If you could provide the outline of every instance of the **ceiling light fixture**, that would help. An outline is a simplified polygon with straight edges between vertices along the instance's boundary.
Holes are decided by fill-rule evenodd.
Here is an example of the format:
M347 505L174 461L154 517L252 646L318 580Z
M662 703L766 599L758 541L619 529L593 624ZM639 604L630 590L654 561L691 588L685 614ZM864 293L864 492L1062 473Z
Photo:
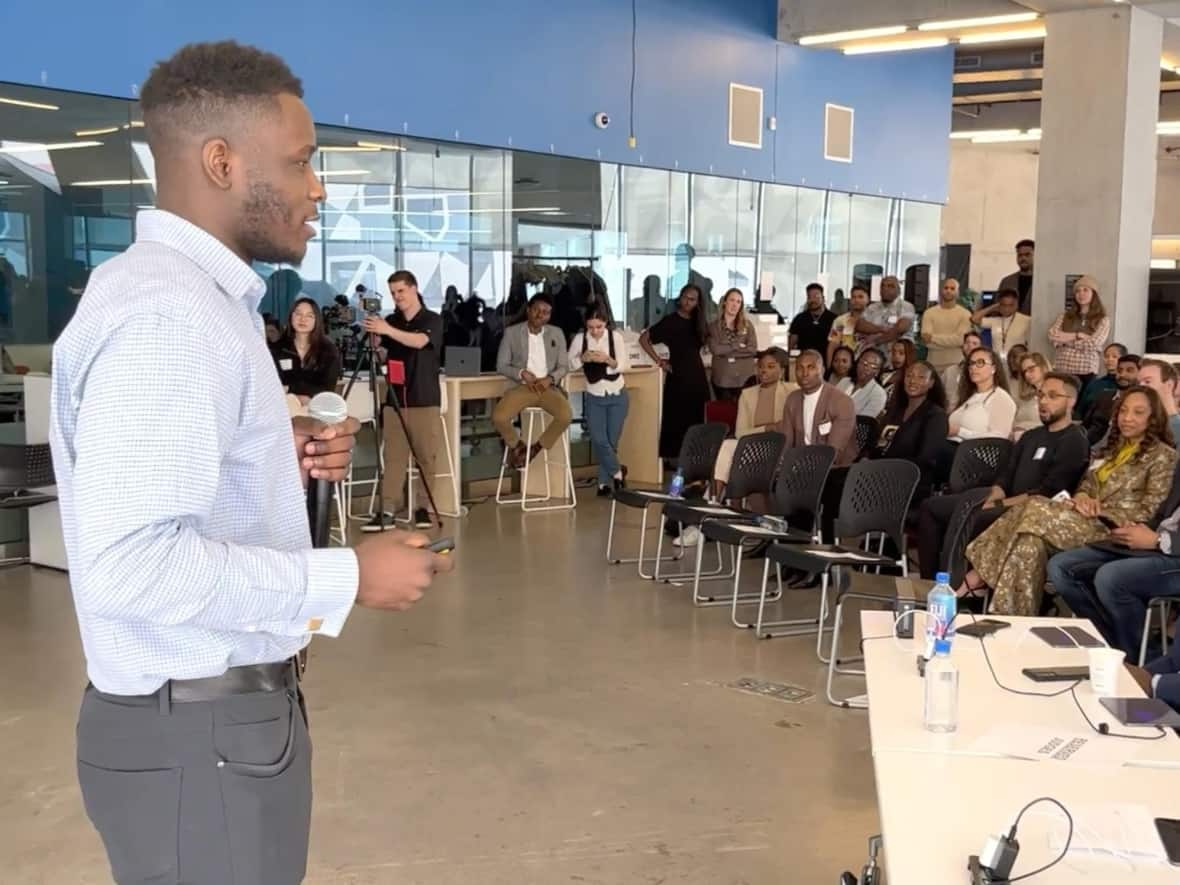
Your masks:
M375 142L365 141L357 141L357 147L369 149L396 151L405 151L406 147L399 145L389 145Z
M1013 136L1021 134L1021 130L1017 129L998 129L994 130L959 131L950 133L951 140L967 140L985 136L992 137L996 137Z
M904 33L908 30L907 26L901 25L837 32L806 36L799 39L798 44L802 46L809 46L880 37L893 36Z
M335 176L362 176L371 174L370 170L347 169L345 170L329 170L317 173L320 177Z
M0 96L0 103L41 110L54 111L60 110L59 106L51 104L17 99Z
M1035 12L1007 14L992 16L926 22L918 25L918 31L926 31L956 29L1025 22L1037 19L1040 15Z
M50 143L46 144L40 143L14 143L10 146L5 146L9 143L0 142L0 153L12 154L74 149L100 146L104 143L100 141L80 141L74 142Z
M102 135L114 133L119 131L119 126L112 126L110 127L86 130L79 130L74 133L76 137L84 137Z
M348 145L344 146L332 145L320 146L316 149L321 153L336 152L346 153L365 152L377 152L381 149L377 147Z
M155 185L155 179L151 178L144 178L142 179L122 179L88 180L71 182L66 186L87 187L110 187L140 185Z
M912 50L941 47L950 44L947 37L931 37L904 41L870 43L846 47L842 50L845 55L858 55Z
M1031 129L1027 131L1008 135L993 135L983 134L976 137L971 140L973 144L993 144L1038 141L1041 139L1041 129Z
M1046 28L1042 26L1037 28L977 34L966 34L959 37L958 44L963 45L975 45L993 43L1043 39L1046 35Z

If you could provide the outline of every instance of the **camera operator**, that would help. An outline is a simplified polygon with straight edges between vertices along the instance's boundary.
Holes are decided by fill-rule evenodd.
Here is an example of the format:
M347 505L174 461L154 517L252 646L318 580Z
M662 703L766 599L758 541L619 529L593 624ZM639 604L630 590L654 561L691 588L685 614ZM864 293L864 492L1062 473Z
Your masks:
M436 453L440 443L440 414L441 398L440 383L443 322L440 315L429 310L423 304L415 277L410 271L400 270L389 276L388 284L396 306L395 312L383 321L376 313L368 313L363 322L364 332L381 336L382 360L398 360L405 364L405 386L389 386L388 398L396 397L410 437L408 442L401 422L392 411L392 402L387 404L384 425L385 466L382 509L389 512L388 518L378 513L362 530L372 532L393 528L392 519L403 503L403 487L411 442L418 461L419 483L428 482L435 474ZM433 523L425 506L417 506L413 515L416 527L429 528ZM428 499L420 486L414 500L424 504Z

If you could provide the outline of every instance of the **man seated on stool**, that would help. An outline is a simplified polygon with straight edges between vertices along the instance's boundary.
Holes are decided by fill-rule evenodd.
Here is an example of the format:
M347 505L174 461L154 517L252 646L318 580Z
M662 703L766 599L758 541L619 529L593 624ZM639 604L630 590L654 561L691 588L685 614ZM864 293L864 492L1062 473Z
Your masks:
M571 424L572 414L567 396L558 386L569 370L565 339L561 330L548 324L553 308L544 296L537 294L530 299L525 322L509 326L500 343L497 360L497 372L518 384L501 395L492 412L493 423L509 451L510 463L515 468L523 467L527 459L531 461L543 450L549 450ZM538 407L553 419L529 451L512 424L519 414L528 407Z
M1162 503L1149 524L1136 523L1123 526L1112 531L1112 539L1136 551L1156 551L1132 555L1088 546L1062 552L1050 559L1047 568L1047 578L1076 615L1090 619L1113 647L1123 650L1129 659L1138 660L1148 602L1152 597L1180 596L1180 472L1178 467L1168 498Z
M855 436L855 408L851 398L823 380L824 364L820 354L813 350L805 350L798 357L795 365L798 388L787 396L781 421L777 429L785 436L787 448L808 445L829 445L836 450L835 466L845 466L851 464L858 454Z
M1134 665L1126 665L1129 672L1147 695L1163 701L1180 712L1180 643L1173 643L1169 653L1150 662L1145 669Z

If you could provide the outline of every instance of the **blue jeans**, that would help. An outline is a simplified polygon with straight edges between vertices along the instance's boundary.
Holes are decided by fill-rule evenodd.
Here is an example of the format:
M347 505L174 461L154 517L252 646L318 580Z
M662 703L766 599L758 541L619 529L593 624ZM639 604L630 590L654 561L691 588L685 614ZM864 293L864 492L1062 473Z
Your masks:
M620 467L617 452L617 448L627 414L629 402L626 390L616 395L596 396L588 393L583 396L583 412L589 432L592 447L598 467L598 485L609 486Z
M1129 660L1138 660L1147 605L1150 598L1172 595L1180 596L1180 558L1162 554L1126 557L1089 547L1083 547L1057 554L1048 563L1047 576L1057 592L1078 616L1088 618L1096 624L1112 646L1124 650Z

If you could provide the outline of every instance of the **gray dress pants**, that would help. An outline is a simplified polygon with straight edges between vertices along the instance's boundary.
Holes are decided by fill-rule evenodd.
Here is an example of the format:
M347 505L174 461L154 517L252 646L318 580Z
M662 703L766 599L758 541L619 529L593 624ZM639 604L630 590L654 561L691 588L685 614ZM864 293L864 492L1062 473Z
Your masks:
M311 745L294 678L286 690L237 695L208 702L172 703L157 696L125 697L104 694L89 686L84 694L77 731L78 773L86 811L103 840L117 885L289 885L301 882L305 874L311 811Z

